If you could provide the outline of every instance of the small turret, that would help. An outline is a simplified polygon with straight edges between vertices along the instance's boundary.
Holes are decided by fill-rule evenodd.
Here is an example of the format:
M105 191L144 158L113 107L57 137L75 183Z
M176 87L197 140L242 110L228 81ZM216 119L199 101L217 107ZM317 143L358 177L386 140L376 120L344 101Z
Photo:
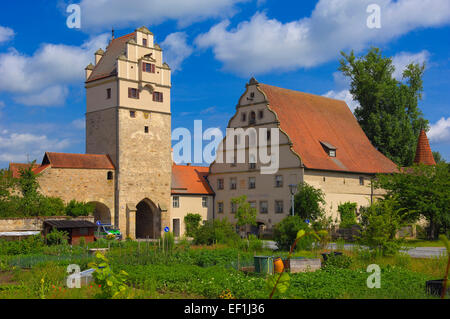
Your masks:
M426 131L422 129L419 135L414 162L415 164L421 163L427 165L436 165L429 143L429 141L425 132Z
M105 53L101 48L99 49L95 52L95 64L97 65L98 63Z
M87 80L90 76L91 75L94 68L94 66L91 62L85 69L85 73L86 79Z

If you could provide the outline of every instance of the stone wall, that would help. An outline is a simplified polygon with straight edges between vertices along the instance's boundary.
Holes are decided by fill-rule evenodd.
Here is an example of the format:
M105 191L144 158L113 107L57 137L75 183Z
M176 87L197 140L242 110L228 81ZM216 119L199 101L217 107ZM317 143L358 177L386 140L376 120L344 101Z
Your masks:
M44 217L22 218L12 218L0 219L0 232L28 231L43 231L43 224L46 219L51 220L63 220L69 218L66 216L48 216ZM94 216L87 216L85 217L79 217L73 219L75 220L86 220L94 222Z

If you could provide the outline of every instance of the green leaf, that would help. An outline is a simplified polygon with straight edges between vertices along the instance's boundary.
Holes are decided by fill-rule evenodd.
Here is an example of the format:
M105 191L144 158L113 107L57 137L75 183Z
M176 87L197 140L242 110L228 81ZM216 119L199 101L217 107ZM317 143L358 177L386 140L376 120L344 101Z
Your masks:
M107 285L111 287L112 285L113 287L113 282L110 280L106 280Z
M301 229L301 230L298 231L296 239L298 239L304 236L305 235L305 231Z
M287 272L283 272L277 286L277 291L281 294L286 292L290 285L290 277Z

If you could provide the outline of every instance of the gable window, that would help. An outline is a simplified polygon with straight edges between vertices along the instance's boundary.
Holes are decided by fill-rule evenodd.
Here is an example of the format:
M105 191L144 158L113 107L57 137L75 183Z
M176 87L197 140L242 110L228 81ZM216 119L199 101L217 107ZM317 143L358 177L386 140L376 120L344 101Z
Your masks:
M208 197L204 196L202 198L202 207L208 207Z
M106 91L106 99L110 99L111 97L111 88L107 88Z
M179 200L179 196L173 196L173 207L175 208L179 208L180 206Z
M218 189L221 190L225 189L224 188L224 180L222 179L218 179L217 181L218 185Z
M283 176L281 175L276 175L275 178L275 187L283 187Z
M276 200L275 203L275 213L280 214L284 213L283 212L283 201L281 200Z
M251 189L255 189L256 187L256 178L254 177L249 177L248 182L249 184L248 188Z
M147 44L147 39L143 39L143 46L145 46L146 48Z
M246 113L242 113L241 116L241 121L244 122L246 121Z
M139 93L138 89L134 88L128 88L128 97L130 98L139 99Z
M161 92L153 92L153 101L159 102L163 102L163 93Z
M136 112L134 111L130 111L130 116L131 118L135 118L136 116Z
M144 61L142 65L143 67L143 71L146 72L151 73L155 73L155 64L149 63L145 63Z
M260 201L260 213L263 214L267 214L268 212L268 202L266 201Z
M108 171L107 174L107 180L112 180L113 178L113 172L112 171Z
M230 189L233 190L237 189L237 183L236 178L230 178Z
M256 113L253 111L250 113L249 124L255 124L256 122Z
M217 208L219 214L222 214L224 211L224 207L223 202L219 202L218 201L217 206L218 210Z
M261 109L258 113L258 118L261 119L264 117L264 111L262 110Z

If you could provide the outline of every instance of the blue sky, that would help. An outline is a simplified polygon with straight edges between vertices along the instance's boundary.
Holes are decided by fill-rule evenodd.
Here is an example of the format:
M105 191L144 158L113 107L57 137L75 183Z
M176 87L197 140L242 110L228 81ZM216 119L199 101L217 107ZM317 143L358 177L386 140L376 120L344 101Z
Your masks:
M372 45L380 47L385 55L393 57L398 76L408 62L426 62L423 99L419 104L432 129L428 132L432 149L438 151L450 162L450 72L449 46L450 24L450 4L448 0L322 0L318 1L244 0L172 0L160 1L152 0L104 1L84 0L70 1L42 1L5 2L0 13L0 167L6 167L10 161L23 162L35 159L40 163L44 151L85 153L84 117L85 109L84 67L93 60L93 53L100 47L105 48L113 26L118 37L144 25L150 29L163 49L166 60L172 68L172 128L183 127L192 128L194 119L202 119L204 128L213 127L225 128L250 77L254 76L261 82L287 88L346 100L351 109L357 106L348 92L348 82L337 72L340 49L349 52L352 48L361 55ZM66 8L70 3L81 4L81 29L68 28ZM381 28L368 28L366 20L371 13L366 11L369 4L379 5Z

